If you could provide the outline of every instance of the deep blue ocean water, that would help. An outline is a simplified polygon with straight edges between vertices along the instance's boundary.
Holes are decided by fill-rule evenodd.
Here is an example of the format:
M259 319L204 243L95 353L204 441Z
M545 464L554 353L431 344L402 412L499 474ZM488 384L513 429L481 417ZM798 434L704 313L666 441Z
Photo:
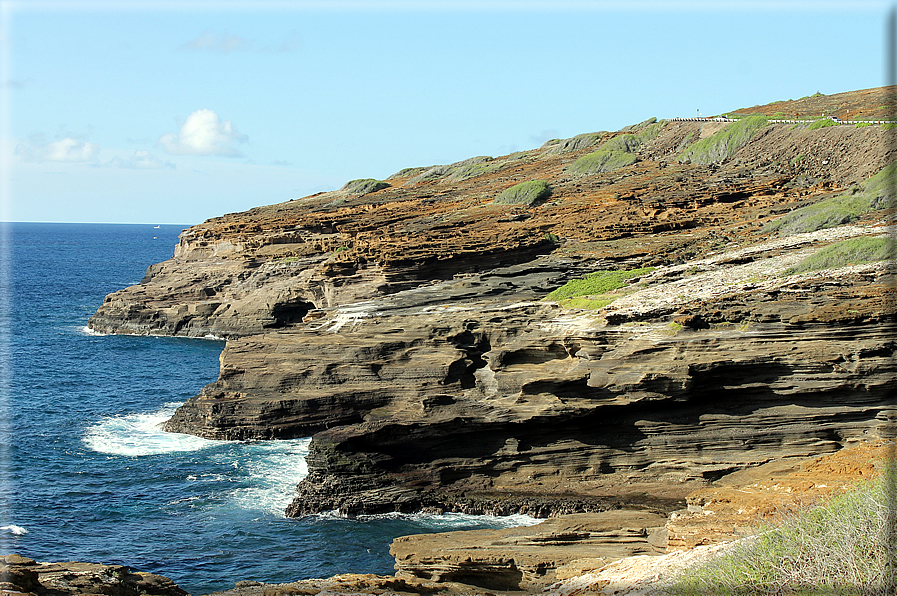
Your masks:
M86 322L107 294L140 281L148 265L171 257L181 226L15 223L2 225L0 324L0 554L18 553L42 561L72 560L121 564L168 576L193 595L232 587L237 580L278 582L350 572L391 574L394 566L387 547L395 536L422 532L504 526L533 520L466 516L375 516L351 520L328 515L295 520L282 516L295 485L306 473L304 458L309 440L242 442L216 442L185 435L163 433L159 427L174 409L217 377L221 341L191 339L95 335L86 331Z

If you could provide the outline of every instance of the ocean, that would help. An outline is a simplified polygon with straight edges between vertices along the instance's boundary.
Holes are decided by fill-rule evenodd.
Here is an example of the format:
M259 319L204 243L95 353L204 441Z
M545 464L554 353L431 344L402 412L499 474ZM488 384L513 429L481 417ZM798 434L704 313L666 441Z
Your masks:
M387 547L396 536L425 532L507 526L536 522L531 518L452 515L386 515L347 519L331 514L289 520L282 515L296 485L307 473L304 459L310 438L278 441L222 442L162 432L160 426L178 406L216 378L222 341L161 337L97 335L86 329L87 320L108 293L139 282L148 265L170 258L182 226L3 223L0 258L0 550L0 554L18 553L42 561L79 561L113 563L168 576L193 595L231 588L239 580L280 582L352 572L390 574L395 570Z

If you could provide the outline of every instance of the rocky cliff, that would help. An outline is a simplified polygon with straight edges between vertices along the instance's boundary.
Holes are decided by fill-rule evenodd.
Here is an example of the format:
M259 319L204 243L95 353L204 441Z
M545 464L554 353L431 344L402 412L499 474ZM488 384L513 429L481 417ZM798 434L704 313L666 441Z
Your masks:
M476 157L449 165L405 169L384 181L354 181L340 190L216 218L184 231L172 260L151 266L141 284L108 295L88 325L100 332L226 337L219 377L177 411L165 428L220 439L312 437L309 471L287 513L295 516L336 509L348 514L427 509L544 515L614 509L624 504L666 513L680 507L687 493L734 472L779 459L831 453L856 440L889 436L895 417L894 269L888 259L856 260L796 272L802 262L839 241L886 237L892 184L878 173L897 156L887 126L775 124L756 117L729 121L647 121L620 131L589 133L504 157ZM575 300L545 300L550 291L596 270L628 272L624 282ZM779 226L772 222L825 205L843 206L869 196L867 208L845 208L819 225ZM887 89L841 94L844 105L888 104ZM542 180L535 195L517 184ZM794 101L794 111L809 115L813 108Z

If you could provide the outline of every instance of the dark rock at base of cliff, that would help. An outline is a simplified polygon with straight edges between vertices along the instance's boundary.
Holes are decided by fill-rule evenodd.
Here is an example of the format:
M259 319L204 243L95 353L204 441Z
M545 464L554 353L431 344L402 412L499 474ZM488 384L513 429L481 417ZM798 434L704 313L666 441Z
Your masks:
M188 596L187 592L178 587L172 580L163 576L133 570L124 566L77 562L41 563L17 554L0 557L0 589L5 593L33 594L39 596L60 596L80 594L102 594L108 596Z

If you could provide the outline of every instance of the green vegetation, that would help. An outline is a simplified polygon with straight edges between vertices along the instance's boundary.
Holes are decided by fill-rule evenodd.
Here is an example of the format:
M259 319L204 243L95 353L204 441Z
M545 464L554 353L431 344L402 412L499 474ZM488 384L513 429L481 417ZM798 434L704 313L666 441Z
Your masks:
M808 130L814 130L822 128L834 126L838 126L838 123L829 118L822 118L813 122L808 126Z
M647 124L636 134L625 134L614 137L601 145L596 151L586 154L567 167L567 171L573 174L582 175L610 172L638 161L634 153L642 145L655 138L664 126L665 122Z
M546 233L543 237L544 240L551 243L557 243L561 240L560 239L556 234L552 233Z
M641 122L633 125L629 125L622 128L620 132L636 132L648 126L657 122L657 117L652 117Z
M682 162L688 161L695 164L707 165L714 162L720 162L732 157L737 150L749 142L755 133L767 125L767 118L762 114L752 114L730 124L710 137L698 141L681 153L678 159Z
M881 129L884 130L890 130L896 128L897 128L897 123L886 123L881 125Z
M877 596L893 595L897 586L897 563L893 542L897 528L897 518L892 511L897 496L896 473L893 462L882 477L785 518L778 527L764 526L755 534L740 541L724 554L713 558L703 565L685 570L664 586L664 593L677 596L720 595L827 594Z
M683 329L683 325L677 322L673 321L665 326L663 330L664 334L672 336L678 334Z
M893 190L897 185L897 162L893 162L865 181L862 187L854 187L844 193L798 209L765 225L762 232L778 231L779 236L813 231L834 227L857 220L863 214L888 207L894 201Z
M892 260L894 256L894 243L889 237L856 237L827 246L786 271L784 275L791 275L808 271L834 268L852 264L860 264L888 260Z
M534 180L520 183L505 190L493 201L498 204L525 205L530 207L534 205L538 202L547 198L551 193L551 187L545 180Z
M429 169L429 167L413 167L409 168L405 168L389 176L387 180L406 177L410 176L414 176L423 172Z
M620 296L608 294L626 286L630 279L639 277L654 270L653 266L625 271L598 271L581 278L571 280L564 285L548 294L545 299L562 302L565 307L572 308L602 308Z
M571 173L581 175L602 173L612 171L633 163L637 160L636 156L631 153L618 150L603 148L588 154L578 159L567 167L567 171Z
M362 195L378 191L391 186L388 182L372 179L357 179L347 182L341 189L341 190L351 194Z
M447 176L447 180L452 181L461 181L478 176L494 172L500 168L500 164L485 162L469 163L455 167L453 167L453 171Z
M807 158L804 154L799 154L791 160L791 165L795 166L799 164Z
M855 128L860 128L872 126L874 125L870 122L860 122L855 124Z
M542 147L551 146L550 153L554 154L558 154L570 152L590 147L599 143L602 136L607 133L601 132L596 132L592 133L586 133L578 135L569 139L557 140L552 140L545 143Z

